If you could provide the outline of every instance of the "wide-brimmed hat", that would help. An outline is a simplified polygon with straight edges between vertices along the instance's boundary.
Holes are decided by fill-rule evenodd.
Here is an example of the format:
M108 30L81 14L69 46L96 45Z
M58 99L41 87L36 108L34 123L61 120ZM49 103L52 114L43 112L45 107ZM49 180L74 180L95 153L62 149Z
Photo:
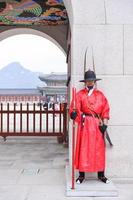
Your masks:
M89 70L85 72L84 76L84 80L80 80L80 82L91 81L98 81L102 79L96 78L96 75L94 71Z

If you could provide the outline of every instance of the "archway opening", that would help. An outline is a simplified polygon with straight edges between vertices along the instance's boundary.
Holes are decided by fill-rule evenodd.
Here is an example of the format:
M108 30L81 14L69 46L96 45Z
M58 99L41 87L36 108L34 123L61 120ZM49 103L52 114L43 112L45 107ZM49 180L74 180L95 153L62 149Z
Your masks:
M0 63L0 69L4 67L1 71L0 89L24 89L39 88L41 94L45 95L48 91L42 91L45 90L49 90L49 88L43 87L47 85L54 89L55 85L58 91L61 89L57 86L64 86L66 81L67 77L67 69L66 58L63 51L57 47L54 43L43 37L31 34L18 34L20 35L11 36L1 41L0 46L0 52L2 56ZM57 96L56 101L59 99L59 93L57 90L55 95L53 90L52 92L54 96ZM65 87L64 88L64 92L62 89L64 96L66 91ZM62 81L61 83L60 78ZM8 78L7 76L8 73Z
M56 44L61 49L65 52L66 56L66 60L68 64L69 67L67 69L68 75L67 79L70 80L68 79L70 72L70 37L70 33L69 22L67 12L69 10L69 6L70 2L65 1L61 0L47 0L43 1L29 0L24 0L16 1L18 0L9 1L3 0L0 4L0 40L2 40L12 35L12 36L15 35L25 33L29 33L37 35L45 36ZM70 81L67 81L67 87L69 82ZM43 95L43 92L40 93ZM67 10L66 12L66 8L67 6ZM41 78L39 79L42 79L42 75ZM53 129L54 131L54 126Z

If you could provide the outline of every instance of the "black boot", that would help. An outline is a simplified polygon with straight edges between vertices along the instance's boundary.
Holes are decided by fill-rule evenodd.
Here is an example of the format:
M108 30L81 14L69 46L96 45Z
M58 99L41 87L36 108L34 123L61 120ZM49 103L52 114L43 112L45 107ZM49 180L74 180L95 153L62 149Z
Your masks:
M99 171L98 174L98 179L103 182L107 184L107 183L111 182L105 177L104 172L105 171Z
M79 172L79 176L76 180L77 185L78 184L81 184L85 178L85 172Z

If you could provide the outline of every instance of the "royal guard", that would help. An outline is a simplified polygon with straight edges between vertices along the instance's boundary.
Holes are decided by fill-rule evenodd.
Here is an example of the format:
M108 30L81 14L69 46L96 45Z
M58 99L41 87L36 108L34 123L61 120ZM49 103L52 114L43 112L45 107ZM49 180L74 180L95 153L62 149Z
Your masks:
M110 110L107 98L105 96L102 92L95 87L97 81L102 80L97 78L96 77L95 71L89 70L85 72L84 76L84 80L79 81L85 83L85 88L80 90L76 95L75 101L75 108L73 109L74 104L73 99L70 106L70 115L71 119L78 123L77 136L76 146L75 159L75 168L79 170L79 176L76 180L77 183L80 184L84 181L85 177L85 172L97 172L98 178L101 181L105 183L109 183L108 179L105 175L105 144L104 135L108 125L109 115L109 110Z

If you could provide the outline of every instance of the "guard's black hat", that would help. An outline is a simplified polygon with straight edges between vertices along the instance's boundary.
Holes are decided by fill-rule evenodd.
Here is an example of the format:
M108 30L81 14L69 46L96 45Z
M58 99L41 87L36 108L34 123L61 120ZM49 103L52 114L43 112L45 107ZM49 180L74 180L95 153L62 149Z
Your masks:
M84 76L84 80L80 80L80 82L91 81L97 81L102 80L97 78L96 77L96 73L95 75L94 71L89 70L85 72Z

